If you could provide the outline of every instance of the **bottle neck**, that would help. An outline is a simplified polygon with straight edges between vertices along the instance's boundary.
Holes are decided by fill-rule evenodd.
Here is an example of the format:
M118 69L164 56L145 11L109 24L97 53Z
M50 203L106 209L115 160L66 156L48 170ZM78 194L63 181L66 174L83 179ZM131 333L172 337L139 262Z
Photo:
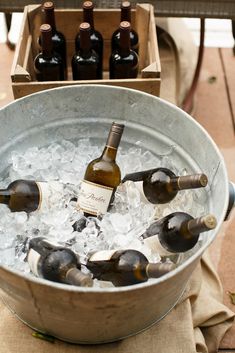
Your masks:
M10 198L11 194L9 190L7 189L0 189L0 202L1 204L5 204L8 205L9 203Z
M158 278L174 269L176 266L175 264L169 263L148 263L146 267L146 274L148 278Z
M44 9L44 23L48 24L50 25L52 29L52 33L54 33L56 31L55 16L54 12L54 8L50 9Z
M174 190L193 189L196 188L205 187L207 184L207 178L205 174L197 174L193 175L181 176L171 178L171 183L173 187Z
M113 130L112 127L111 127L106 143L105 147L102 154L102 159L106 159L110 161L115 161L116 156L118 147L122 136L122 131L120 131L118 132Z
M214 229L216 225L216 220L214 216L212 215L208 215L204 216L193 219L183 222L180 228L180 232L183 232L186 238L188 234L189 239L192 235L196 236L203 232L205 232L209 230Z
M82 273L80 270L74 267L68 270L65 277L66 283L73 285L80 286L90 287L93 285L93 281L90 275Z
M121 56L125 56L129 55L130 51L130 30L129 28L124 30L125 29L120 28L120 42L119 53Z
M42 32L41 35L41 41L42 53L44 57L51 58L53 55L53 46L52 37L52 33L51 31L49 32Z
M94 20L93 11L92 7L91 9L88 9L84 8L83 11L83 22L86 22L90 24L92 32L94 29Z
M129 7L127 8L121 8L121 22L123 21L127 21L131 23L131 8Z
M91 53L92 45L90 37L90 30L83 30L85 31L80 31L80 49L81 53L83 56L87 56Z

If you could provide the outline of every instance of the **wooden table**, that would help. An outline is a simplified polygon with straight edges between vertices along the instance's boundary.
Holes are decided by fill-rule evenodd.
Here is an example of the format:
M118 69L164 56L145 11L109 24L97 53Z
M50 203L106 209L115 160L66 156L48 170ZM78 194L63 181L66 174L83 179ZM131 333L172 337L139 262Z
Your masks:
M235 59L231 49L206 48L198 86L195 97L193 117L207 130L217 144L225 159L230 180L235 182L235 135L234 137L235 125ZM224 302L231 310L235 311L235 305L231 304L227 291L235 292L234 267L235 269L235 212L234 210L232 216L229 221L224 223L220 232L210 249L211 254L224 288ZM13 95L11 90L10 69L13 56L13 52L4 44L0 44L0 50L1 54L0 59L0 107L12 101ZM231 329L225 336L221 344L221 353L235 352L235 323Z

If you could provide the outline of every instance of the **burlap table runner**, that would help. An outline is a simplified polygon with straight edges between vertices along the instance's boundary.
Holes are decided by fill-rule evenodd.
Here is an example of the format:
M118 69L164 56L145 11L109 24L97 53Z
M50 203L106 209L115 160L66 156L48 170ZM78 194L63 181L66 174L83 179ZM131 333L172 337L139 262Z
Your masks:
M184 294L179 303L163 320L143 332L131 337L118 342L93 346L74 345L57 340L53 343L37 339L32 336L32 330L21 322L0 302L0 353L30 353L34 352L41 353L82 353L86 352L93 353L103 353L107 352L120 353L199 353L213 353L217 352L221 340L225 333L232 325L234 314L230 309L223 305L222 298L222 289L221 284L211 262L209 255L205 253L200 263L197 267L192 275Z

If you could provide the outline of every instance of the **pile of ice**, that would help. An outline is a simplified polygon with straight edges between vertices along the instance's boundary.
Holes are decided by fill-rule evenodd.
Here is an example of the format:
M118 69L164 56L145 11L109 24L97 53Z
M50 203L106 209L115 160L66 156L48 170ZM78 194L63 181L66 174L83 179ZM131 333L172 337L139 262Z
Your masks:
M117 189L114 203L110 211L100 219L90 217L85 220L85 227L74 231L73 224L78 220L84 227L83 214L76 211L76 200L80 182L83 177L87 164L93 159L98 157L102 151L102 147L95 145L90 139L82 139L75 143L65 140L40 148L34 147L30 148L23 153L12 152L9 162L9 175L0 181L0 187L5 189L11 181L18 179L32 179L38 181L46 181L51 182L51 197L48 209L36 211L29 214L23 212L13 213L4 205L0 205L0 264L7 265L27 273L31 272L25 260L28 242L31 237L38 236L43 236L64 245L68 246L79 254L82 262L86 260L87 254L95 250L118 249L125 249L130 248L142 251L150 261L155 262L160 260L159 255L151 252L149 248L141 242L139 237L150 223L155 214L159 217L178 210L187 212L196 217L204 214L203 195L203 190L181 191L171 203L165 205L157 206L144 202L135 183L129 183L128 187L124 184ZM188 174L187 170L179 170L174 166L169 154L163 157L154 155L136 145L128 149L119 148L117 159L123 176L127 173L149 169L162 166L172 169L176 174L181 175Z

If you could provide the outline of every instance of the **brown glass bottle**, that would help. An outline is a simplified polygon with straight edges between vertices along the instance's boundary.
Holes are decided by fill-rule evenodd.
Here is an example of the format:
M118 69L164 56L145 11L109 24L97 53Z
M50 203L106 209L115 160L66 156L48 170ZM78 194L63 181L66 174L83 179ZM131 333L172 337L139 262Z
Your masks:
M150 278L157 278L161 276L175 268L175 265L168 263L150 263L147 259L144 254L136 250L129 249L125 250L110 250L100 251L96 252L90 256L86 264L87 267L91 272L95 278L106 281L110 281L116 286L123 286L136 284L140 283L145 282Z
M35 57L34 62L34 68L37 81L53 81L64 80L64 66L63 61L61 57L58 53L54 51L53 47L52 36L52 30L50 24L43 24L40 28L41 45L42 51Z
M74 55L72 59L72 64L73 80L85 80L100 79L100 60L98 55L92 48L90 36L90 23L85 22L80 25L79 29L80 33L80 48Z
M103 56L103 38L100 32L95 29L94 22L94 12L93 14L94 5L92 1L85 1L83 4L83 22L86 22L90 24L91 28L90 32L90 36L92 48L98 54L99 58L99 70L98 77L96 78L102 79ZM76 35L75 42L75 46L77 53L80 49L81 45L80 32Z
M113 52L110 57L109 65L110 73L110 79L131 78L136 78L138 74L138 56L134 50L130 49L130 23L126 21L120 22L120 44L118 49Z
M122 182L129 180L136 182L142 181L143 192L148 201L154 204L161 204L169 202L174 199L177 194L179 190L188 189L192 189L204 187L207 185L208 180L205 174L198 174L182 176L176 176L172 171L167 168L158 168L150 170L128 174L123 178Z
M124 127L124 125L113 122L109 134L105 147L100 157L90 162L87 167L78 197L78 209L82 210L87 215L93 215L95 216L104 214L107 210L111 201L112 201L116 187L120 184L121 178L121 173L119 167L116 162L116 156L118 147L120 142Z
M92 286L93 282L90 275L81 272L81 266L78 255L75 254L72 250L50 242L44 237L37 237L31 239L29 243L29 248L27 256L27 261L29 264L31 270L37 277L41 277L51 281L75 285L78 286Z
M44 24L48 24L51 26L52 30L52 37L53 47L55 51L55 52L59 53L63 60L64 67L65 73L65 79L67 76L67 62L66 51L67 53L66 46L66 41L65 37L62 33L57 30L56 26L54 8L54 3L51 1L46 1L42 6L42 23ZM41 39L39 37L39 44L41 43Z
M198 240L200 233L208 231L215 228L217 223L216 219L213 215L209 214L201 217L195 218L188 214L184 212L174 212L152 223L149 227L141 237L146 240L150 239L151 243L156 251L161 255L166 255L165 251L172 253L177 253L184 252L189 250L195 246ZM156 247L154 247L154 242L156 243Z
M120 22L124 21L128 21L131 25L131 3L128 1L123 1L120 6L121 10L121 18ZM139 40L137 32L131 28L130 31L130 45L131 49L135 51L138 55L139 47ZM119 48L120 40L120 29L118 28L113 34L111 40L111 44L112 52L113 52Z

